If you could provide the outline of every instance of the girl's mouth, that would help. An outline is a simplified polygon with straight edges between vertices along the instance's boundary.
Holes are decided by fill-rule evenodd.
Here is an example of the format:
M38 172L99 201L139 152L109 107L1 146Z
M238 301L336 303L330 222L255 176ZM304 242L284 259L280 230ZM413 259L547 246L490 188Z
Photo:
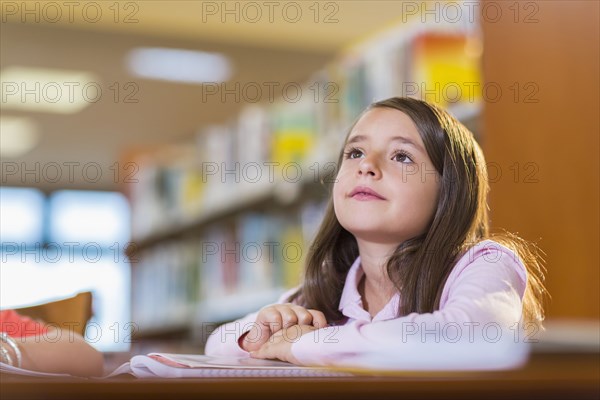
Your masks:
M371 188L364 186L357 186L351 192L349 197L354 199L363 201L370 200L385 200L385 198Z

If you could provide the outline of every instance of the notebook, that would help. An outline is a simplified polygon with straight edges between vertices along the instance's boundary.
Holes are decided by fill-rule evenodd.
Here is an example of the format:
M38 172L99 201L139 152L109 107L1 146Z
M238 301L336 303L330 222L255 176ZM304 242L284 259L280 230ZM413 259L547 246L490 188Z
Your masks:
M353 373L332 370L325 368L302 367L297 365L280 361L248 358L224 357L217 357L202 355L155 353L150 353L146 355L137 355L107 375L98 379L104 379L126 374L132 375L138 378L207 378L230 377L346 377L353 376ZM16 375L44 377L67 377L71 375L38 372L14 367L0 362L0 372Z
M248 358L224 357L217 357L202 355L174 354L159 353L149 353L151 354L134 356L129 362L122 365L106 377L110 377L126 373L141 378L191 378L214 377L331 377L354 376L350 373L330 370L325 368L317 368L303 367L280 361Z

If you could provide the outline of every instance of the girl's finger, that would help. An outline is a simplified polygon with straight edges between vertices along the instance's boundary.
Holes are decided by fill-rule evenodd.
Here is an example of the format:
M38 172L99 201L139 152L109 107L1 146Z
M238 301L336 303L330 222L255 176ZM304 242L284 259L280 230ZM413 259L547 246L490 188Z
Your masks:
M258 350L249 352L250 357L253 358L259 359L263 358L260 349Z
M321 311L310 309L306 310L312 315L312 325L318 329L323 328L328 326L327 321L324 315Z
M259 323L254 323L250 331L245 334L242 344L242 348L247 351L251 351L256 350L262 346L266 342L270 336L270 332L269 328Z
M313 316L306 308L299 306L293 306L292 308L295 313L296 313L297 319L297 324L305 325L309 325L312 324L313 320Z
M296 314L292 308L288 306L279 308L281 314L282 320L282 325L280 325L280 329L284 329L290 326L296 325L298 322L298 318Z
M265 344L258 349L258 350L250 352L249 354L251 358L263 359L267 359L271 357L268 344Z
M273 307L269 307L260 312L257 318L257 321L263 328L264 333L268 335L265 341L275 332L282 328L283 322L283 317L279 309Z

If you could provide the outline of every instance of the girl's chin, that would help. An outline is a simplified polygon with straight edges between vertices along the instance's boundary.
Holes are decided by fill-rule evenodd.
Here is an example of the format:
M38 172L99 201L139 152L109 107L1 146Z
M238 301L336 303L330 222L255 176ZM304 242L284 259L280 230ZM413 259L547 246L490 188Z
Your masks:
M399 236L391 232L387 232L386 230L389 226L374 225L360 224L351 224L344 227L347 231L351 233L355 238L369 241L378 242L388 242L392 240L389 238L392 238Z
M377 231L382 231L389 230L391 219L384 216L380 213L368 213L351 210L351 212L347 213L344 218L339 219L339 220L343 227L348 226L356 230ZM349 231L351 229L345 228Z

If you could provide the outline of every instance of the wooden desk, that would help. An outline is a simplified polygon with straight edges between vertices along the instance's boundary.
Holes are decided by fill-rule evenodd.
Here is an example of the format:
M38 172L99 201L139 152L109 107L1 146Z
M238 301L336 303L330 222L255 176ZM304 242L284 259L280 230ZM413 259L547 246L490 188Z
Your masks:
M569 354L553 353L534 354L524 368L508 371L468 373L404 373L397 376L359 376L351 378L235 379L140 380L131 378L119 378L111 380L53 380L34 378L0 377L0 396L1 400L18 399L81 399L85 400L100 399L179 399L198 398L209 399L252 398L284 400L288 398L325 399L391 398L446 399L512 399L516 398L537 399L598 399L600 395L600 353Z

